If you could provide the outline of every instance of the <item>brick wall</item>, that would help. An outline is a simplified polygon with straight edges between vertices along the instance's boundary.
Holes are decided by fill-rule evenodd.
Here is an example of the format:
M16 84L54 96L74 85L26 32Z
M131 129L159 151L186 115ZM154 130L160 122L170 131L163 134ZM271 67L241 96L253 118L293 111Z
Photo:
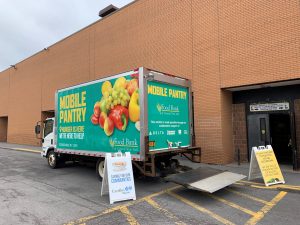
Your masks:
M274 1L260 0L223 0L219 2L219 23L220 57L221 83L222 88L244 85L269 82L299 78L300 76L300 58L299 54L300 44L300 0L278 0Z
M7 70L0 73L0 117L7 116L8 116L8 112L9 94L9 76L10 72L11 71Z
M210 163L224 163L224 156L222 138L221 97L221 92L219 82L219 69L218 65L219 61L218 54L218 31L217 8L217 1L193 1L193 7L192 11L193 21L193 70L192 85L195 95L194 94L195 116L195 124L196 144L202 148L202 161ZM202 20L197 18L205 18Z
M234 148L235 150L240 149L240 153L241 161L244 162L248 161L247 137L246 118L245 107L245 103L240 103L242 104L233 104L232 107L232 112L233 136Z
M298 158L297 163L298 161L298 168L300 168L300 99L298 99L294 101L295 120L296 136L296 140L298 155L297 153Z
M221 95L221 108L222 128L222 143L224 155L224 159L223 163L229 163L234 161L234 151L233 138L232 140L233 135L232 116L232 93L228 91L222 90Z

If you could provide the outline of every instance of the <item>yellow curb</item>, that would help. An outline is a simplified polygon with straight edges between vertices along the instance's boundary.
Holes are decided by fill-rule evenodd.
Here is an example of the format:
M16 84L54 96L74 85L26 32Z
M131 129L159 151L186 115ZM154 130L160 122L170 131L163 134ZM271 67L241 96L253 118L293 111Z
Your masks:
M19 151L30 152L36 153L40 153L43 151L31 149L19 148L10 148L13 150Z

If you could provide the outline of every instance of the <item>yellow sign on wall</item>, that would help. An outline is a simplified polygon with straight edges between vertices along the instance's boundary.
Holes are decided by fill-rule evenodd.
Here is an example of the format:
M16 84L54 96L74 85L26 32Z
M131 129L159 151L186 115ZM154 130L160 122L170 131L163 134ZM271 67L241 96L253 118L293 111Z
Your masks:
M261 146L257 148L255 147L252 148L251 160L250 163L249 180L254 178L255 174L256 174L256 178L260 176L258 174L258 168L264 180L265 185L267 186L280 183L285 183L284 179L279 166L273 150L271 146L272 145L265 146L267 147Z

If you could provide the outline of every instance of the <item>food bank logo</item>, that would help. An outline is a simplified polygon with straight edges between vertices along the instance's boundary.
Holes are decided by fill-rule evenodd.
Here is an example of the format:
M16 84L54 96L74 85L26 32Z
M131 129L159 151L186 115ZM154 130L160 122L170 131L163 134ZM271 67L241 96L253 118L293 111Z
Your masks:
M157 109L159 113L179 113L180 111L178 107L179 106L170 105L172 104L167 105L161 104L158 103L156 106Z
M122 161L119 161L112 163L113 167L113 171L122 171L126 170L126 164L127 166L126 162Z
M115 146L115 144L113 140L111 138L109 141L110 146L113 147Z
M162 109L162 106L158 103L156 106L158 111L161 113Z
M124 138L120 139L116 138L110 138L109 141L109 143L112 148L117 147L124 147L137 148L138 146L137 139L130 140L129 138Z

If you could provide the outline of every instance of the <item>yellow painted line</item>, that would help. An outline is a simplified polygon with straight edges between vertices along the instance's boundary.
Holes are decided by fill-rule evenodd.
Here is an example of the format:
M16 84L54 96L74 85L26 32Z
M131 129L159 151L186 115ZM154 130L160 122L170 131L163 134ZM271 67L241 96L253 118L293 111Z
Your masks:
M233 190L229 188L225 188L226 191L230 192L243 197L259 202L265 204L269 204L269 202L264 200L250 195L237 191Z
M246 184L251 184L257 186L261 186L269 188L271 187L274 188L279 187L294 188L299 188L300 190L300 186L295 185L281 184L275 184L267 187L264 183L260 183L248 181L238 181Z
M125 214L125 216L127 220L130 225L139 225L139 224L135 218L132 214L127 207L123 207L119 210L121 211L124 216Z
M249 184L260 185L264 185L264 183L260 183L249 181L243 180L241 180L237 182L239 182Z
M185 225L187 224L179 220L179 218L177 217L172 213L166 209L162 208L159 204L149 197L148 197L144 199L146 200L145 201L156 209L161 212L167 217L176 222L175 223L175 224L180 225Z
M242 183L237 182L232 185L246 186L246 185Z
M226 225L233 225L235 224L231 222L220 216L205 208L201 207L201 206L194 203L183 197L178 195L173 192L169 191L167 191L167 195L168 194L183 202L188 205L201 212L207 214L218 221Z
M252 211L248 209L234 203L230 201L224 199L220 197L210 194L205 194L208 196L214 199L223 203L232 207L233 208L235 208L248 214L253 216L254 214L255 216L255 212Z
M270 190L275 189L280 189L291 190L300 191L300 187L293 187L285 185L267 186L269 187L263 186L261 186L251 185L251 187L263 189L272 189Z
M88 221L99 217L104 215L107 214L114 212L121 209L121 207L126 207L124 206L118 206L111 208L103 211L97 214L92 215L84 217L81 218L76 220L77 221L72 221L65 224L63 225L73 225L77 224L79 225L83 223L83 224Z
M245 225L254 225L258 223L275 205L288 193L286 192L282 191L277 195L270 201L268 205L265 205L265 206L261 208L261 210L257 212L254 216L247 221Z
M19 151L30 152L37 153L41 153L41 151L39 150L28 149L22 148L11 148L14 150Z
M72 221L65 224L66 225L72 225L84 223L91 220L110 213L120 210L125 207L128 207L132 205L137 204L141 202L145 201L146 198L152 198L160 195L172 190L178 189L181 186L176 186L171 188L155 193L151 194L135 201L132 201L123 205L116 206L105 210L99 213L92 215L80 218L75 221Z

